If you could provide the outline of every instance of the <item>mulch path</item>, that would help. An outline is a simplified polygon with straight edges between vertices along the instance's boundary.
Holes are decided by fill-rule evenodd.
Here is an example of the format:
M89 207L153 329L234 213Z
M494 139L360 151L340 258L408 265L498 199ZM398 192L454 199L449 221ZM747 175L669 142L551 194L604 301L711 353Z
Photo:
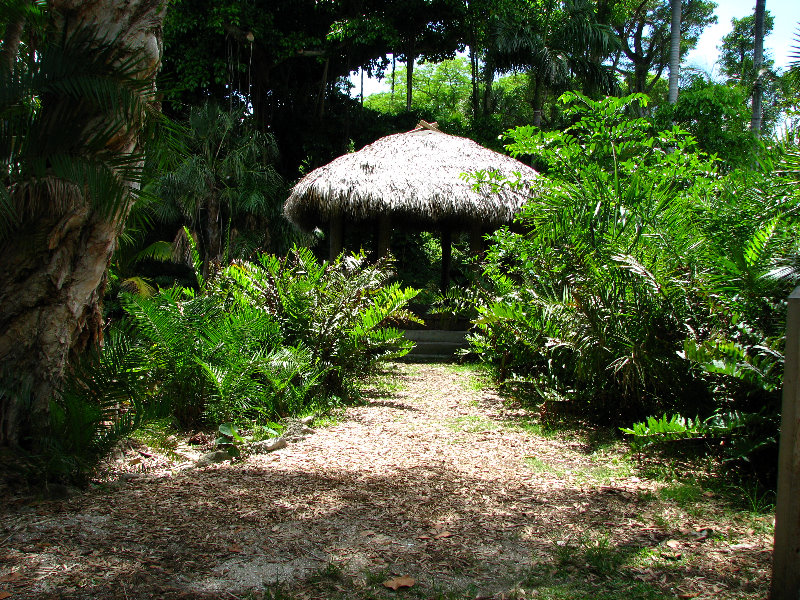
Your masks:
M417 597L434 597L438 591L464 590L465 597L511 597L534 565L548 565L557 571L559 549L587 547L595 541L632 554L645 548L675 561L669 569L639 563L627 567L631 577L657 586L667 598L765 598L771 559L771 538L734 522L715 523L658 499L658 484L598 463L598 456L584 441L541 437L511 425L524 411L508 408L493 391L478 390L464 382L471 376L442 365L396 365L399 391L374 391L365 405L348 408L342 420L272 454L252 456L243 462L180 471L161 456L146 474L124 477L58 502L11 498L0 511L0 598L92 598L101 599L182 598L258 598L265 588L284 587L293 598L378 597L398 595L380 583L400 576L412 576ZM707 498L710 514L717 499Z

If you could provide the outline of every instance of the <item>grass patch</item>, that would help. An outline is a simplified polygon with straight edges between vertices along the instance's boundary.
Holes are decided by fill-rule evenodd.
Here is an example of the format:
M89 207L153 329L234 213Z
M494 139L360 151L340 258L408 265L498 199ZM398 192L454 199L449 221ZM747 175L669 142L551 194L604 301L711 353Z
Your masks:
M659 492L660 497L665 500L671 501L681 506L696 503L702 499L704 491L703 488L694 482L678 482L662 488Z
M479 392L491 387L491 382L490 373L484 364L480 363L451 364L446 365L448 370L452 373L461 375L460 381L462 385L466 390Z
M728 488L725 493L733 502L733 504L748 512L756 514L768 514L773 512L775 508L776 495L773 490L765 489L756 482L752 481Z
M587 483L606 485L613 483L617 479L630 478L636 471L635 466L627 457L621 454L615 453L611 450L602 449L594 452L590 457L591 465L574 470L573 473L577 480Z
M370 400L391 398L406 388L404 377L409 375L408 371L405 366L398 363L389 363L387 367L380 372L370 376L361 381L358 386L360 399L366 403Z
M565 565L558 566L541 564L533 567L523 582L507 597L520 599L534 597L541 600L584 600L588 598L595 600L665 600L675 595L667 595L654 585L635 579L632 574L622 570L611 571L598 578L596 573L587 574L585 566Z
M346 412L344 408L339 408L317 416L316 415L311 425L315 428L334 426L345 421Z
M537 473L549 473L559 477L565 476L565 471L546 462L534 456L526 456L524 459L525 465L530 469Z
M473 433L483 431L499 429L500 425L493 421L477 415L467 415L454 418L447 422L447 426L455 431L459 431Z
M546 439L555 439L559 438L561 434L558 430L542 424L540 422L531 420L528 421L520 419L521 420L506 423L505 426L512 431L520 431L528 434L529 435Z

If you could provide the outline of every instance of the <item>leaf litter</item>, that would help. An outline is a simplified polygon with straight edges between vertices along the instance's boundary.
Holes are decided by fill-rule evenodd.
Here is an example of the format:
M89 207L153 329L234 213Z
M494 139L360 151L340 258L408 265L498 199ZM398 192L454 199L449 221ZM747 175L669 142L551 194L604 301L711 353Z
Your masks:
M183 456L170 456L133 444L127 451L131 461L118 463L113 479L62 501L40 501L10 497L0 512L0 591L12 599L84 598L88 599L256 597L266 589L286 589L292 598L358 598L400 593L408 581L426 597L438 590L463 590L466 598L525 597L524 585L535 586L531 574L543 570L559 578L582 578L590 584L608 575L579 564L578 557L590 558L603 548L642 558L618 565L632 581L646 582L669 598L761 598L767 594L772 535L714 509L718 498L704 494L702 518L676 504L656 499L660 484L621 470L596 476L598 463L580 439L540 436L508 424L527 418L524 408L507 406L493 390L478 391L464 381L470 376L443 365L395 365L399 391L372 390L365 405L348 408L342 421L275 453L250 457L244 462L188 470Z

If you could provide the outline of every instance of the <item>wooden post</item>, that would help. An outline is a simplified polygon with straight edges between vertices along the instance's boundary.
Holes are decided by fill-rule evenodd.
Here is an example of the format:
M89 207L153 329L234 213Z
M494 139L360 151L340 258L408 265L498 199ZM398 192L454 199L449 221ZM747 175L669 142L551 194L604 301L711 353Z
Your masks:
M800 596L800 319L800 286L789 296L788 305L780 438L778 466L778 483L776 507L772 581L771 585L770 600L798 600Z
M341 214L331 216L330 220L329 235L329 258L332 263L335 260L341 252L343 247L343 219Z
M378 225L377 248L377 259L379 260L387 256L389 250L391 229L389 216L384 214L379 217Z
M441 274L441 289L443 294L445 294L449 288L452 257L452 232L449 226L443 224L441 234L441 249L442 253Z
M481 225L477 222L471 224L470 231L470 255L477 257L482 257L483 251L483 241Z

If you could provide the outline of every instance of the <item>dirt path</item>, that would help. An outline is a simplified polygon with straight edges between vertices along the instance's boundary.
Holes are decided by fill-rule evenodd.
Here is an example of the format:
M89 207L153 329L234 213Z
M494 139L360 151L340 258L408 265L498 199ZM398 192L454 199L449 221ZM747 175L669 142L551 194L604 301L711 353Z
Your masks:
M629 598L757 598L766 596L770 541L768 528L757 529L759 519L712 521L718 510L716 499L705 497L689 505L662 500L656 485L633 475L633 467L613 449L597 450L584 442L542 437L513 424L516 413L505 409L496 394L475 388L469 374L441 365L399 365L392 391L375 392L366 405L348 409L342 421L276 453L252 457L242 463L176 472L166 470L103 486L65 501L12 505L3 510L0 531L0 598L259 598L508 597L579 598L568 590L592 589L613 594L617 580L641 587ZM402 574L416 579L412 588L394 593L381 584Z

